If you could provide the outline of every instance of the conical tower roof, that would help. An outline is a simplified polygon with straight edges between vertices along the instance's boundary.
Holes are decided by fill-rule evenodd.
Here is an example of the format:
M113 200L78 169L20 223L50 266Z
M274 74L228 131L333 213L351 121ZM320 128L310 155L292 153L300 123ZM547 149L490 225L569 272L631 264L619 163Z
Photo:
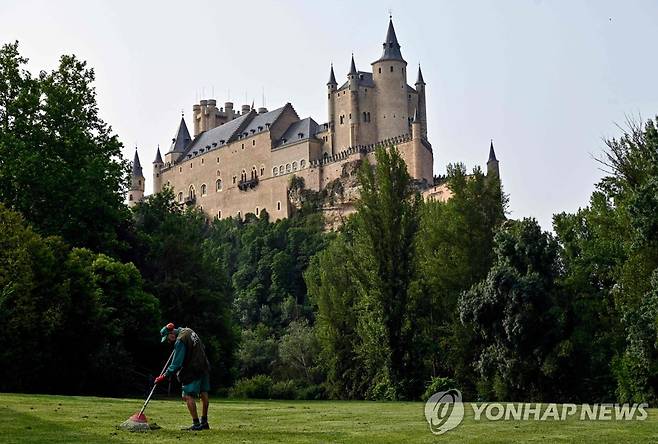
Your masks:
M349 75L354 75L358 74L355 64L354 57L352 53L351 62L350 70L348 74Z
M333 67L333 64L331 64L329 81L328 81L327 85L337 85Z
M400 47L391 18L389 21L389 24L385 41L383 44L383 53L381 57L377 61L391 60L395 60L404 61L401 54Z
M424 79L423 78L421 68L419 63L418 68L418 70L417 79L415 83L416 85L421 84L425 85Z
M153 163L156 164L161 164L163 163L159 147L159 145L158 144L156 155L156 157Z
M191 140L190 134L187 127L185 122L184 117L181 117L181 121L174 137L170 148L168 152L171 153L181 153L185 151L185 149Z
M138 148L135 148L135 152L134 159L132 165L132 176L137 177L143 177L143 173L138 154L137 149Z
M495 153L493 144L493 140L491 140L490 146L489 157L488 162L495 161L497 161Z

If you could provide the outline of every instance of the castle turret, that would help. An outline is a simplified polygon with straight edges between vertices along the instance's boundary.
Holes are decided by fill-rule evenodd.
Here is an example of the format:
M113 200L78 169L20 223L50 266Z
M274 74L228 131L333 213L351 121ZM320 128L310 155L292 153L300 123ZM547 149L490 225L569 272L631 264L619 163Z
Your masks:
M159 193L162 189L162 184L161 171L164 166L164 163L161 156L160 150L158 145L155 159L153 163L153 193Z
M165 155L165 161L167 165L173 164L184 152L191 141L191 138L184 119L184 116L181 116L181 120L175 135L172 139L172 143L169 150ZM196 118L195 120L195 126L196 124Z
M129 192L128 201L128 205L132 207L139 201L143 200L145 187L145 180L142 169L139 159L138 153L136 147L134 159L132 164L131 181L131 186Z
M425 83L422 74L421 68L419 63L418 70L417 79L415 85L418 95L418 104L416 109L421 126L422 130L422 136L427 140L427 123L426 112Z
M328 110L328 124L329 126L328 143L331 153L333 154L334 141L335 131L335 102L336 98L335 96L335 92L337 88L337 84L332 63L331 65L330 72L329 80L327 84Z
M406 77L406 62L402 57L400 49L391 18L388 28L382 55L378 60L372 63L374 81L378 90L377 103L377 126L380 140L407 134L409 133L409 119L410 115Z
M350 96L349 116L350 128L350 146L355 146L359 143L359 139L358 135L359 131L359 121L360 117L359 104L359 75L355 65L354 57L352 53L350 71L347 77L348 77Z
M493 144L493 140L491 140L489 156L487 163L487 177L492 177L500 178L499 173L499 162L496 157Z

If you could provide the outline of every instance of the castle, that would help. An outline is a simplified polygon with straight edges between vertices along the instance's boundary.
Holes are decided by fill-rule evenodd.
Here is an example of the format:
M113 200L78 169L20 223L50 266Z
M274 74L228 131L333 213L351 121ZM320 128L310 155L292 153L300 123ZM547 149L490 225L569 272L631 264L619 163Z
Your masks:
M371 63L372 72L357 70L353 55L346 82L338 86L332 64L327 85L328 122L319 124L309 116L301 120L290 103L272 111L243 104L239 112L230 101L218 108L215 99L202 100L192 108L193 137L183 116L163 160L159 147L153 166L153 190L155 194L167 186L173 188L178 202L197 206L212 218L238 217L267 210L272 220L289 217L296 206L291 188L291 177L302 178L306 189L320 191L331 188L338 182L344 182L339 196L323 209L328 217L337 221L354 210L355 193L346 192L354 182L355 169L365 158L374 163L374 150L379 146L396 146L406 163L409 173L426 199L448 200L451 191L443 184L435 183L433 172L433 150L427 136L426 87L419 64L414 88L407 84L407 63L403 58L392 20L390 19L381 57ZM129 206L144 198L144 177L136 151L133 166ZM498 174L498 164L491 144L486 174Z

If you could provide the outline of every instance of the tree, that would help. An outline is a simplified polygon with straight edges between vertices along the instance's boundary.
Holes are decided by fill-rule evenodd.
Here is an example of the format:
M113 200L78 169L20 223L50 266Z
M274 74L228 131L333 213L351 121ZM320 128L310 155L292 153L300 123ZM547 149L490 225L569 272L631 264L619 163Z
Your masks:
M482 345L482 350L476 364L482 378L480 389L484 396L490 396L493 392L498 399L521 400L538 399L560 399L560 385L552 384L560 373L560 367L569 356L570 344L562 341L565 308L555 284L560 272L557 243L551 235L542 231L535 219L525 219L518 222L509 222L495 235L495 263L484 280L465 292L459 302L459 311L462 322L471 324Z
M43 235L59 235L72 245L115 254L124 248L117 233L129 218L123 201L128 179L128 163L121 158L122 146L107 124L100 119L93 82L95 78L94 71L73 56L63 56L57 69L49 73L43 72L35 79L23 68L27 60L19 55L17 43L4 45L0 50L0 160L0 201L20 212Z

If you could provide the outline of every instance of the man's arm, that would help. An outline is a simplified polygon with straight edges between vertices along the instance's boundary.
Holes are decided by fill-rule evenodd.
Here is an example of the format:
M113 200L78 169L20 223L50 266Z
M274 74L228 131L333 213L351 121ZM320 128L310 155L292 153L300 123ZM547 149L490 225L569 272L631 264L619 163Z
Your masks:
M174 355L171 363L165 372L165 376L169 377L176 373L182 366L184 361L186 350L185 345L180 341L176 341L174 348Z

